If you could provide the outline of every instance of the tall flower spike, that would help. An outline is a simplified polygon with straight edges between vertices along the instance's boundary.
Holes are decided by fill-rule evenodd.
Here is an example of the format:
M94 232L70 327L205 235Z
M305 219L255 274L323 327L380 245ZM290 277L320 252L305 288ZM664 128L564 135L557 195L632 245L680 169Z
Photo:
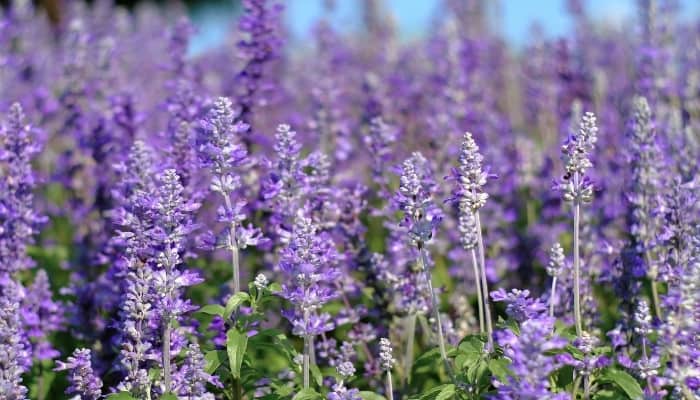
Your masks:
M660 150L656 140L651 111L646 99L642 97L635 97L633 104L633 114L629 136L630 147L632 152L630 160L631 168L630 186L626 197L631 206L628 224L636 250L644 260L647 275L651 281L653 303L656 316L661 316L657 283L658 277L659 262L656 258L654 250L658 235L663 227L662 214L660 210L665 209L660 171L664 170L664 164Z
M239 92L237 97L238 105L238 118L248 124L252 123L252 117L256 105L264 104L268 101L263 90L270 85L266 70L271 62L279 56L282 41L279 34L280 26L280 15L283 7L269 0L243 0L243 7L244 11L239 23L239 29L244 35L237 45L245 57L245 65L236 78L236 88Z
M0 388L7 399L27 399L27 389L22 383L22 376L24 369L23 362L28 359L28 353L22 340L20 320L19 289L13 280L0 284Z
M460 214L459 227L463 246L470 251L474 270L479 304L480 329L487 333L490 349L493 349L493 332L489 300L488 283L486 275L485 253L479 211L486 203L489 196L483 189L490 176L487 169L482 168L483 157L480 152L479 148L470 132L465 132L460 150L458 167L452 171L452 179L456 182L452 197L448 200L458 204Z
M39 148L35 143L34 132L27 122L22 108L17 102L10 107L5 123L0 126L0 220L2 224L0 231L0 281L6 280L19 270L30 268L35 264L26 252L27 246L31 244L39 226L44 222L45 218L38 213L38 209L32 206L33 200L32 192L35 186L35 179L31 165L32 157L38 152Z
M338 255L331 237L325 233L319 233L319 229L310 219L299 213L296 218L290 241L282 251L280 258L279 267L285 278L286 282L283 286L280 295L288 300L294 308L285 312L285 316L289 319L292 324L294 334L304 339L303 367L305 389L309 387L309 375L311 344L313 337L332 330L334 326L329 314L320 312L323 305L338 295L330 284L339 276L335 266Z
M68 371L68 376L69 386L66 390L66 394L76 396L82 400L99 400L102 396L102 382L98 376L96 376L93 370L91 360L91 351L88 349L76 349L71 357L70 355L66 362L57 361L57 365L54 371Z
M586 112L582 117L578 131L568 138L562 147L562 158L565 164L565 174L562 182L559 186L564 200L573 202L574 225L573 229L574 271L574 317L577 336L581 336L583 331L581 318L580 295L580 245L579 241L580 229L580 204L592 201L593 193L593 186L585 174L588 169L592 167L590 159L590 153L594 148L597 138L598 129L596 123L596 116L592 113Z
M227 229L217 238L213 239L215 247L228 249L231 253L232 275L232 288L234 294L240 292L240 249L259 244L264 240L261 236L259 230L252 227L245 228L242 223L246 218L244 210L246 202L241 199L242 195L240 174L242 169L249 161L248 154L245 148L240 142L240 135L248 129L247 125L234 121L234 114L230 99L222 97L216 100L213 108L201 123L197 140L199 144L200 160L204 166L211 169L212 177L211 190L219 194L223 199L224 204L218 210L219 222L227 224Z
M409 241L416 254L416 265L426 283L431 299L433 314L437 324L439 350L443 361L447 369L448 373L452 374L451 366L447 358L446 353L444 334L440 315L439 304L432 283L432 276L429 270L428 260L426 254L426 246L433 236L433 231L441 217L432 200L431 188L425 183L430 181L430 172L427 166L427 161L422 154L417 152L403 162L400 178L400 185L395 200L400 210L404 213L403 224L407 231ZM409 322L408 342L413 342L413 333L409 331L415 323L416 314L408 316ZM412 343L407 343L407 372L412 362L412 354L408 354L412 349Z
M555 243L549 251L549 258L547 266L547 272L552 278L552 285L550 295L549 316L554 317L554 308L556 297L557 280L562 273L565 267L565 257L563 249L559 243Z
M558 336L551 336L554 328L554 318L542 317L537 319L526 320L520 326L520 333L517 337L511 330L497 331L497 339L499 344L503 349L505 356L511 361L510 368L515 374L507 376L507 382L503 385L497 387L499 399L537 400L541 399L560 400L567 400L571 397L564 392L555 393L551 391L549 375L561 366L553 356L548 356L543 353L556 349L560 349L567 345L566 340Z

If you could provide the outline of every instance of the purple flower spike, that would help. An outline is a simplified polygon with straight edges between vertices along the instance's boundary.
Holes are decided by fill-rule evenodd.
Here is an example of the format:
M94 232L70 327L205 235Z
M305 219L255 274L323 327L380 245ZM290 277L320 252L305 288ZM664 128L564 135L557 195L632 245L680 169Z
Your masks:
M66 362L58 361L55 371L69 371L69 380L70 384L65 393L69 395L73 395L77 396L82 400L99 400L102 396L102 382L99 377L94 374L91 361L91 353L89 349L76 349Z

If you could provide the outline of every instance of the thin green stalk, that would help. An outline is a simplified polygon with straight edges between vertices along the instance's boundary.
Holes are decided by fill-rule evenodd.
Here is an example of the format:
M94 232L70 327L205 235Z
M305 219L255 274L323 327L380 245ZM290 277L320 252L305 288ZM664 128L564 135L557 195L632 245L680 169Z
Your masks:
M493 330L491 316L488 288L488 284L486 276L485 255L480 218L479 213L475 211L475 216L477 235L477 243L480 260L481 274L482 297L484 304L484 308L486 324L486 329L489 348L489 351L493 351L494 347L493 336Z
M304 339L303 367L303 388L307 390L310 386L310 358L311 342L311 338L309 334L305 334ZM305 310L304 314L305 326L308 326L309 312Z
M574 200L574 217L573 248L574 282L574 314L576 333L577 337L581 337L582 331L582 327L580 301L580 272L579 235L580 213L580 200L576 197ZM579 183L579 177L578 173L574 173L574 187L578 187Z
M305 341L304 348L305 348L303 358L303 385L304 389L308 389L310 386L310 357L309 353L310 341L308 336L305 336L304 343Z
M581 383L581 378L580 376L576 376L576 371L574 370L573 372L574 382L572 390L572 400L576 400L577 398L578 390Z
M483 297L480 280L479 267L477 259L476 250L472 248L471 250L472 264L477 293L480 333L483 334L485 333L484 308L482 295Z
M552 287L550 296L549 315L550 318L554 316L554 306L556 291L557 277L555 276L552 281Z
M655 314L657 318L661 319L661 315L660 299L658 291L657 274L655 271L650 275L651 284L652 298L654 310ZM645 250L644 255L648 270L652 270L652 261L651 256L648 250Z
M235 221L231 221L229 229L229 247L231 252L232 266L233 295L237 294L240 290L240 270L239 249L237 243L237 227ZM222 193L228 210L232 210L232 206L230 196L227 194Z
M406 323L406 352L404 360L404 384L409 384L410 382L411 373L413 361L414 345L415 338L416 322L417 318L416 314L412 314L407 316Z
M392 400L394 399L393 394L393 385L391 372L389 369L386 373L386 396L387 400Z
M420 252L419 257L420 266L428 285L433 311L434 317L437 323L438 338L438 342L440 354L447 371L451 378L453 377L451 366L447 357L444 335L439 310L439 304L432 283L431 275L428 271L423 249L418 248Z
M162 344L163 362L163 373L164 379L165 393L171 392L171 357L170 353L171 345L170 341L171 331L170 326L171 324L169 318L165 322L162 339L163 345Z

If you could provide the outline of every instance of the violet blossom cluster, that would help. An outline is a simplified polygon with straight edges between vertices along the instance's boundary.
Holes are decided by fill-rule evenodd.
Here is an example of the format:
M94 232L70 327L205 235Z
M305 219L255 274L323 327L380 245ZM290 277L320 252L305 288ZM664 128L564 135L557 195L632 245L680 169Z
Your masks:
M327 398L336 400L365 398L582 399L615 398L690 399L700 397L699 316L700 249L697 162L700 157L700 32L696 18L677 0L638 1L636 17L610 24L599 19L590 1L572 0L565 5L572 27L554 39L535 25L517 47L494 28L501 12L486 0L441 0L427 30L405 41L385 4L377 0L357 1L358 29L346 30L333 17L341 4L327 0L307 40L294 40L281 1L246 0L220 47L199 48L199 35L209 27L188 20L186 7L172 2L142 2L128 9L109 0L41 2L10 0L0 5L0 298L0 399L59 397L160 399Z

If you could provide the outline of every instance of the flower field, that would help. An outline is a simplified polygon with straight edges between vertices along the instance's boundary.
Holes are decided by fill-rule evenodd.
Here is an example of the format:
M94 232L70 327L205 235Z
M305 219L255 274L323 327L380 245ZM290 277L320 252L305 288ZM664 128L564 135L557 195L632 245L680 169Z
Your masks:
M574 29L563 37L550 38L534 27L522 48L508 42L494 25L489 0L444 0L426 35L403 39L379 0L360 0L362 29L341 29L322 17L306 42L293 43L284 24L284 1L242 0L242 14L223 45L194 56L188 51L195 31L182 5L142 5L126 10L107 1L64 1L58 10L15 0L0 10L0 400L38 399L183 400L395 400L497 399L506 400L700 399L700 216L697 198L700 149L700 19L689 18L675 0L639 0L635 19L618 28L592 18L585 0L565 2Z

